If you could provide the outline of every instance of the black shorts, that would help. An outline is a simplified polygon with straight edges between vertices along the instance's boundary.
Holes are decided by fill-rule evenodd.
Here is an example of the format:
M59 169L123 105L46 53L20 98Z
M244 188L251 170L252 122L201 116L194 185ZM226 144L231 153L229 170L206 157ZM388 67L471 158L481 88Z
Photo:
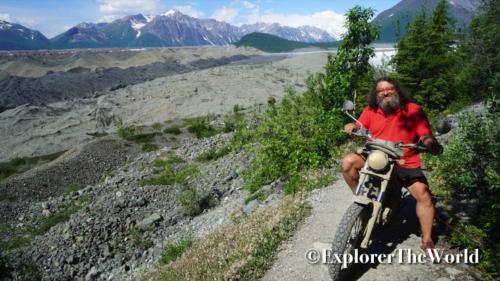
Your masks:
M396 173L398 176L399 181L402 186L407 187L413 183L417 181L419 181L423 182L427 184L427 180L421 168L405 168L397 165L395 167L396 169Z

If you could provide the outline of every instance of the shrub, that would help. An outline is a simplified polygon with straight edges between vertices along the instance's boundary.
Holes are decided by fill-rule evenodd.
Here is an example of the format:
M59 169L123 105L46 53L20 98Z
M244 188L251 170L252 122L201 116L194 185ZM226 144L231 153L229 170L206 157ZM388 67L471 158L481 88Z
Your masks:
M172 126L165 128L163 132L165 133L177 135L181 134L182 132L180 128L182 128L178 125L172 125Z
M23 158L18 157L13 159L9 161L0 163L0 181L12 175L19 174L24 172L38 165L49 162L54 160L67 151L66 150L58 152L41 156L29 157L21 157Z
M156 177L149 178L142 181L142 185L169 185L177 183L184 184L186 183L188 177L198 172L198 169L193 165L186 165L179 167L177 164L182 161L179 157L175 157L165 160L155 160L153 163L154 167L163 169L160 175Z
M255 134L260 143L257 149L256 157L251 170L243 175L246 187L252 193L261 186L269 183L282 176L292 176L298 174L303 168L317 167L326 162L334 154L337 147L346 137L340 130L344 122L344 117L338 112L329 112L325 111L316 92L311 89L302 96L297 95L290 89L281 104L270 108L263 114L262 122L257 126Z
M139 144L148 143L152 142L154 138L158 133L157 132L151 133L142 133L142 128L129 126L131 127L127 127L119 128L117 132L120 137L126 140L134 142Z
M221 147L217 148L213 148L200 154L197 158L198 161L208 161L215 160L224 156L230 153L232 149L230 145L228 145Z
M237 126L241 123L243 122L243 114L239 113L235 113L231 114L227 114L225 117L224 115L224 126L222 130L224 133L228 133L234 131Z
M161 132L162 128L162 124L158 122L156 124L155 122L152 126L153 130L157 132Z
M168 242L165 246L165 248L160 259L160 263L163 264L167 264L181 256L186 250L190 248L193 243L193 239L194 240L192 236L188 236L188 237L176 243Z
M181 191L179 195L178 200L185 214L191 216L195 216L201 213L201 208L199 203L200 199L200 197L197 192L196 188L192 187L184 187L182 191Z
M209 137L218 134L219 132L215 127L209 124L208 118L197 118L199 119L194 119L191 124L187 127L188 132L189 132L195 135L198 139Z
M472 223L466 227L458 226L451 236L451 242L460 247L480 247L483 251L479 266L479 268L495 279L499 278L500 258L498 251L498 234L500 230L500 206L499 201L500 179L500 169L498 155L500 155L500 147L498 143L500 136L500 129L498 125L500 121L500 116L494 112L482 117L471 115L461 115L459 128L455 134L449 138L449 142L441 156L434 158L424 158L431 171L430 181L432 185L445 190L453 196L461 198L466 197L479 197L480 208L478 217L473 218Z
M67 186L66 186L64 190L64 195L70 195L75 192L76 192L83 188L80 185L76 184L71 184Z
M145 230L140 228L136 226L135 226L130 229L129 234L129 239L131 240L132 246L136 248L136 249L145 250L154 246L154 242L152 240L146 239L144 237Z
M236 104L233 106L233 113L238 113L240 111L244 110L244 107L240 105Z
M147 152L155 151L159 149L158 145L150 143L143 143L141 146L142 151Z

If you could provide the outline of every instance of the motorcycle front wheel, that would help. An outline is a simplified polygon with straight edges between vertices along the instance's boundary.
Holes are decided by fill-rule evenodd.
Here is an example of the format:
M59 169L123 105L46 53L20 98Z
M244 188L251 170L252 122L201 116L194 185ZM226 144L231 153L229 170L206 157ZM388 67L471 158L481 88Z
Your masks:
M371 215L371 210L370 206L366 206L355 203L353 203L346 211L337 229L332 247L331 255L332 259L328 264L330 276L334 281L341 280L346 280L346 279L353 267L352 264L348 264L346 268L342 268L343 263L338 261L335 257L335 255L339 257L344 257L344 255L353 255L355 249L359 249L367 223Z

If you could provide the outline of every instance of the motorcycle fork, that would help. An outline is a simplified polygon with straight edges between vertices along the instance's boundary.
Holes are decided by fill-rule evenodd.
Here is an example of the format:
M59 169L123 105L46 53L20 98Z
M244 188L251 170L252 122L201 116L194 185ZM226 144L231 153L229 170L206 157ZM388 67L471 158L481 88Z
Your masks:
M378 174L368 170L368 166L366 162L365 165L360 172L360 176L359 183L357 187L355 195L353 201L365 205L371 204L373 205L371 217L369 219L366 226L363 239L360 245L361 248L366 249L368 246L369 240L375 224L380 213L385 192L389 183L393 168L395 164L391 164L389 169L386 174ZM382 179L381 184L380 191L378 195L376 200L371 200L365 195L361 194L364 188L363 185L368 175L372 175L378 177Z

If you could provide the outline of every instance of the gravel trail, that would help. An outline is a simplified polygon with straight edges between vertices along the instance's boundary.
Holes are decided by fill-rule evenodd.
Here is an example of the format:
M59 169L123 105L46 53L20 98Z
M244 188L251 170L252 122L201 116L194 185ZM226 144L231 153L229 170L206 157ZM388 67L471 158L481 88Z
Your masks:
M308 249L315 249L321 251L331 248L336 229L345 211L352 202L352 194L341 178L331 186L311 192L309 200L312 210L311 214L296 231L295 235L282 245L273 265L261 280L268 281L286 280L291 281L312 281L331 280L328 271L327 265L321 263L311 264L306 261L305 254ZM417 254L421 254L419 248L420 242L419 225L415 213L415 204L412 198L407 197L404 202L403 208L398 221L384 228L374 230L370 247L368 253L389 254L393 253L395 257L390 264L385 260L381 263L361 265L355 271L349 280L362 280L371 281L408 280L415 281L434 280L438 281L461 280L475 280L468 272L471 268L466 264L456 264L446 263L434 264L427 262L420 264L411 264L406 262L407 251ZM442 228L435 227L434 234L439 237L436 247L444 249L444 253L454 253L445 244ZM403 263L398 262L399 253L402 253Z

